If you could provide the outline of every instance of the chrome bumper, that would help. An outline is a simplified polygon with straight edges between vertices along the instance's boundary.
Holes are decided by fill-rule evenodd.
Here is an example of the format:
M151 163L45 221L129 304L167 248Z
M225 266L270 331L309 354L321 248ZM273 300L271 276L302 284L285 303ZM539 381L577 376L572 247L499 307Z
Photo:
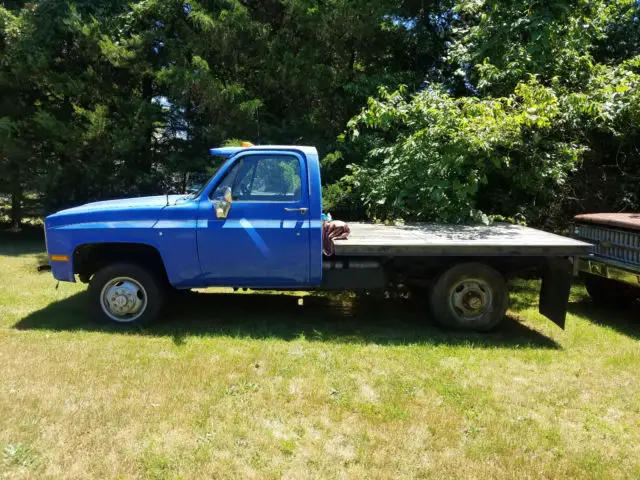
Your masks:
M578 262L578 269L580 272L587 273L611 279L637 287L640 287L640 270L614 261L597 257L590 258L580 258Z

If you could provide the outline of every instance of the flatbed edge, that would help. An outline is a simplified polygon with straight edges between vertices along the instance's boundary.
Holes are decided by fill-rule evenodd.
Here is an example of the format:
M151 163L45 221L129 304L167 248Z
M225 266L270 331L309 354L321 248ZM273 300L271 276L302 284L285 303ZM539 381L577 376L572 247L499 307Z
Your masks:
M506 224L496 224L492 226L461 226L441 224L418 224L395 226L390 226L366 223L354 223L352 227L352 237L345 240L334 240L335 256L518 256L522 257L531 256L565 257L590 255L593 248L591 244L571 238L523 226ZM502 238L506 233L511 236Z

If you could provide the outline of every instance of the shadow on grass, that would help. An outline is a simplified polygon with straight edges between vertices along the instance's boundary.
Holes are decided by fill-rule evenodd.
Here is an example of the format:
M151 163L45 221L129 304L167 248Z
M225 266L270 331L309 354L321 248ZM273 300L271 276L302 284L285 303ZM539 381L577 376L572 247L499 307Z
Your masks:
M580 300L570 302L568 306L568 313L581 317L596 325L610 327L623 334L636 339L640 339L640 301L633 304L626 304L602 306L592 301L581 283L577 282L574 286L573 297ZM537 309L540 282L532 282L518 281L510 286L510 309L517 311L532 308Z
M582 300L569 305L569 312L586 319L594 324L609 327L623 334L635 339L640 339L640 305L637 301L634 305L615 305L603 306L594 302L587 297Z
M191 293L179 295L171 304L164 319L155 325L138 329L127 329L91 322L86 305L86 293L79 293L69 298L52 304L27 316L16 324L17 330L38 329L61 331L94 331L155 336L170 336L177 345L183 344L189 336L228 336L236 338L269 339L273 338L287 341L303 337L311 341L343 343L374 343L383 345L432 344L461 345L466 344L481 347L526 347L556 349L560 346L553 340L508 317L494 332L481 334L444 331L436 326L424 315L422 307L409 300L355 299L346 295L313 295L304 297L300 306L298 296L267 293L245 294L221 293Z
M44 232L42 227L37 227L25 226L21 232L13 232L7 229L5 225L0 225L0 255L7 256L18 256L30 254L44 253L46 249L44 237Z

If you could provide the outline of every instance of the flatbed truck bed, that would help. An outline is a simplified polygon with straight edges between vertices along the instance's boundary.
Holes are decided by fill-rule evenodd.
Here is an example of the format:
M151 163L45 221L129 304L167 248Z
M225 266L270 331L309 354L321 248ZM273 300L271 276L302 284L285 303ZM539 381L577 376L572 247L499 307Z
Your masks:
M334 240L335 252L336 257L349 256L539 256L569 257L586 255L590 253L592 246L587 243L535 229L513 224L499 223L491 225L454 225L422 223L399 225L390 225L371 223L348 223L352 233L347 240Z
M541 278L540 312L560 326L564 327L568 298L573 276L576 272L577 258L591 254L592 244L519 225L500 223L489 225L455 225L420 223L393 225L370 223L349 223L351 234L347 240L334 240L335 255L324 260L323 288L334 290L365 288L372 289L383 288L387 285L402 285L420 298L430 298L434 314L439 318L446 318L449 311L468 311L469 299L481 298L483 302L492 302L502 316L507 307L505 280L513 278ZM450 326L457 328L457 324L451 321ZM476 324L477 329L486 329Z

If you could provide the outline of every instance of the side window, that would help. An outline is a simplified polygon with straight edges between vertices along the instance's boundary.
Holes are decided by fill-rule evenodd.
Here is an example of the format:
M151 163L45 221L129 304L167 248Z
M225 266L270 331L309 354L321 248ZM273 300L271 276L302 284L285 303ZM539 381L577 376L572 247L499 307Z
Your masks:
M301 197L301 188L302 182L299 158L290 155L266 156L252 155L243 158L233 166L215 190L213 197L221 197L226 187L231 187L233 199L240 201L260 201L289 202L298 201Z
M254 173L248 191L249 200L296 201L300 199L301 191L301 177L299 160L295 157L291 156L279 156L277 157L266 157L257 159Z

